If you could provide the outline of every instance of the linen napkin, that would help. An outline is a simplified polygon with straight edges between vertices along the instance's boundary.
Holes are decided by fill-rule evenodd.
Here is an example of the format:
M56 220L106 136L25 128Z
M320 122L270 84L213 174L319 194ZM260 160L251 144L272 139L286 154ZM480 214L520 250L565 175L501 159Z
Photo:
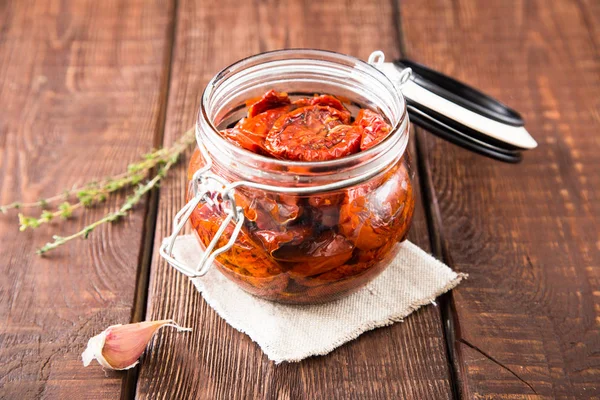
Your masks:
M215 268L211 268L205 276L191 280L207 302L228 324L247 335L260 346L269 359L277 362L296 362L311 356L324 355L345 343L356 338L364 332L400 321L421 306L434 302L436 297L455 287L467 275L455 272L410 242L404 241L397 257L386 270L356 293L332 302L316 305L286 305L263 300L247 293L225 277ZM198 264L202 251L194 234L177 237L173 252L175 258L192 265Z

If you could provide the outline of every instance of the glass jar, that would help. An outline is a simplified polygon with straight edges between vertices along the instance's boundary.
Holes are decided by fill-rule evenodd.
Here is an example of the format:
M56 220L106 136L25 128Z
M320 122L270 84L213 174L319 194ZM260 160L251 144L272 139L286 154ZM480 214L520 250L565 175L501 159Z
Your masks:
M414 209L414 197L407 149L409 123L404 99L387 77L371 65L350 56L319 50L284 50L265 53L242 60L224 69L211 80L202 97L196 129L199 148L190 161L188 175L190 182L187 208L181 211L177 222L180 226L188 216L205 252L202 262L191 276L202 275L212 263L227 277L252 294L270 300L288 303L315 303L329 301L357 290L375 277L388 266L408 233ZM247 112L246 101L259 97L270 89L288 93L292 100L317 94L332 94L341 99L354 117L360 108L369 108L385 116L392 129L388 137L379 144L365 151L331 161L303 162L274 159L247 151L225 140L218 131L240 120Z

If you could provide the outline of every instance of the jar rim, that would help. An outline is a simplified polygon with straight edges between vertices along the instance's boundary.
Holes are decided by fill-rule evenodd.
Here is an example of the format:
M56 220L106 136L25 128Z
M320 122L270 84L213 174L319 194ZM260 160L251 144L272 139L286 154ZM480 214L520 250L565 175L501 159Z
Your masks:
M224 68L211 79L204 90L201 99L196 127L196 137L199 147L207 140L211 142L218 148L222 146L237 157L248 159L253 165L269 165L274 171L297 172L310 169L333 172L338 168L349 165L355 164L362 159L371 160L377 159L380 154L399 141L404 142L401 150L397 156L401 157L406 151L408 139L408 115L404 98L400 92L385 74L372 65L355 57L336 52L325 50L301 48L286 49L264 52L247 57L237 61ZM351 155L336 159L323 161L303 161L283 160L269 157L255 153L237 146L224 138L210 116L207 107L216 88L224 81L248 69L273 60L313 60L353 67L375 79L384 86L395 99L401 110L401 115L395 122L388 136L378 144L366 150ZM203 133L205 137L201 138Z

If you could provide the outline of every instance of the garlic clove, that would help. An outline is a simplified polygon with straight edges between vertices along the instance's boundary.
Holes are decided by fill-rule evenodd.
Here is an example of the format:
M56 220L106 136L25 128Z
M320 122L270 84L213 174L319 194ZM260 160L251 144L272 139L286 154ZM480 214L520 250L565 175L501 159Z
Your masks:
M137 323L123 325L119 324L110 326L99 334L89 339L87 347L82 354L82 358L84 366L88 366L94 358L104 367L116 370L124 370L129 369L138 364L138 360L156 331L165 326L175 327L179 332L186 331L191 331L191 328L182 328L172 320L162 320L158 321L148 321Z

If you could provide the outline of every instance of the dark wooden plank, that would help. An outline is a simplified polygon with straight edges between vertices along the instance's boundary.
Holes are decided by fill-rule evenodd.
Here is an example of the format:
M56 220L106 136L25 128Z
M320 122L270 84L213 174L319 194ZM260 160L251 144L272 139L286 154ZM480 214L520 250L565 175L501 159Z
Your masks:
M596 1L512 1L496 2L469 0L457 2L430 0L422 2L403 2L402 14L407 52L411 57L487 91L523 113L529 129L539 141L539 148L526 154L522 165L507 165L480 157L421 132L418 137L425 172L432 180L430 214L448 261L457 269L470 274L470 279L453 292L456 323L455 365L463 398L598 398L600 394L600 250L599 234L600 216L600 108L600 60L597 48L599 9Z
M157 248L162 238L169 234L172 218L184 202L185 174L181 171L161 189L154 258L152 266L147 319L171 317L195 329L192 334L183 335L165 331L156 337L142 363L137 394L139 398L362 398L451 398L448 366L439 309L428 306L414 314L403 323L371 332L325 356L306 360L300 363L275 366L248 337L227 325L202 299L188 279L175 271L159 259ZM289 2L284 5L275 1L249 3L224 1L214 4L183 0L179 5L173 69L164 142L169 143L194 123L203 87L220 68L242 57L262 51L284 47L315 47L335 50L366 58L372 50L383 49L391 57L398 56L392 4L388 2ZM427 228L420 203L410 238L424 247L428 246Z
M123 171L130 161L152 148L162 124L161 117L166 85L166 63L170 57L169 28L172 17L170 1L19 1L0 2L0 204L17 200L34 201L76 184ZM99 365L83 368L80 357L88 339L111 324L128 322L131 317L143 233L145 202L139 205L139 211L118 225L99 227L87 241L74 242L43 259L34 253L54 233L75 231L117 207L126 197L117 196L96 210L63 225L41 228L35 232L18 233L15 215L0 216L0 397L5 399L54 398L114 398L120 395L123 373L105 373Z

